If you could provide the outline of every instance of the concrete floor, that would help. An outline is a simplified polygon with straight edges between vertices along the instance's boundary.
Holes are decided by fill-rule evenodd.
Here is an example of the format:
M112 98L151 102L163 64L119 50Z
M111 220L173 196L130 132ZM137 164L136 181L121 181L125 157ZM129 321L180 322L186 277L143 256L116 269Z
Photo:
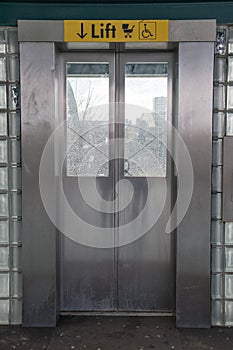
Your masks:
M186 350L205 350L209 349L222 350L233 350L233 328L189 329L175 329L175 319L166 317L111 317L107 316L101 317L89 317L85 316L79 317L70 317L61 317L57 328L52 329L46 328L24 328L16 326L9 327L5 326L0 327L0 350L9 350L13 349L26 350L37 350L41 349L52 350L66 350L70 349L81 350L145 350L150 349L163 350L167 349Z

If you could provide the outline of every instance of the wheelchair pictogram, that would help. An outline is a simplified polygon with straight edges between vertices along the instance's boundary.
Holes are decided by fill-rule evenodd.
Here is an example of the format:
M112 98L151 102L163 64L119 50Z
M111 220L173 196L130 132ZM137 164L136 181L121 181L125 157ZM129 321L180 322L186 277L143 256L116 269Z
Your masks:
M153 37L153 35L147 27L147 25L148 24L144 23L144 29L141 34L142 34L142 37L146 39L150 37Z
M134 29L135 25L133 25L130 29L129 24L122 24L122 28L124 32L125 36L125 38L130 38L132 37L132 33Z
M139 39L142 40L155 40L156 38L156 22L141 22L139 28Z

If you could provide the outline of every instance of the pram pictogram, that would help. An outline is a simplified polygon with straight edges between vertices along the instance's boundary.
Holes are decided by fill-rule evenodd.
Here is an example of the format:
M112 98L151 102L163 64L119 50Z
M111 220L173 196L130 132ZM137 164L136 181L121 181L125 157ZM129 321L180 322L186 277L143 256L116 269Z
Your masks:
M129 24L122 24L122 28L124 32L125 36L125 38L130 38L132 37L132 33L134 29L135 25L134 25L130 28L129 29Z

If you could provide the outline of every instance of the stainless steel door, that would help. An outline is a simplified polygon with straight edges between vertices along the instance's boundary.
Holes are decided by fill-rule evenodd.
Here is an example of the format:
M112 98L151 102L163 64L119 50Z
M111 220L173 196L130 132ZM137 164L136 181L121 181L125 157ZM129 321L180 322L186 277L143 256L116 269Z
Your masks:
M173 311L175 303L175 274L174 235L165 233L172 206L172 163L170 155L167 149L171 149L172 139L172 65L171 55L166 56L144 53L137 54L127 53L120 56L120 80L123 84L120 88L120 101L125 104L124 127L124 147L122 155L125 165L121 169L120 176L128 180L134 189L134 195L130 204L124 211L119 213L120 235L140 237L129 244L118 248L118 276L118 291L117 306L118 310L151 311ZM132 222L136 216L135 224L125 226L127 222ZM162 210L157 221L156 215ZM139 106L135 108L131 106L132 103ZM127 191L122 191L123 195L127 195Z
M66 136L64 144L67 155L63 171L63 187L71 208L88 227L96 228L91 245L80 244L79 235L85 234L85 225L81 224L76 227L78 239L72 240L61 234L60 247L61 295L61 311L72 311L116 310L123 311L173 311L175 303L175 272L174 235L166 235L165 228L171 212L172 198L172 162L167 150L172 145L172 63L171 56L145 52L141 53L106 52L98 53L61 54L61 78L66 98L64 113L66 120ZM101 248L100 237L101 231L107 232L105 248ZM62 203L59 203L59 214L62 218Z
M66 138L64 145L67 155L63 169L63 184L64 192L72 209L76 214L87 225L84 229L81 224L77 226L77 240L72 240L65 236L61 236L61 257L60 261L61 271L61 310L113 310L115 306L115 264L114 231L114 206L113 202L114 196L114 162L108 161L113 152L112 143L114 133L113 114L109 102L114 101L114 91L115 62L113 53L99 54L80 53L71 55L65 54L61 56L62 74L60 81L64 80L63 89L66 93L66 102L64 106L64 114L66 121ZM90 226L96 227L96 234L94 238L97 245L99 240L97 228L108 229L109 241L113 243L113 249L98 249L88 246L78 244L80 232L87 231ZM105 213L101 208L103 201L110 202L110 213ZM94 209L85 199L87 195L91 196L99 210ZM96 185L99 195L91 195ZM60 215L63 216L62 205L60 202ZM98 105L104 106L99 110ZM82 181L81 187L78 181Z

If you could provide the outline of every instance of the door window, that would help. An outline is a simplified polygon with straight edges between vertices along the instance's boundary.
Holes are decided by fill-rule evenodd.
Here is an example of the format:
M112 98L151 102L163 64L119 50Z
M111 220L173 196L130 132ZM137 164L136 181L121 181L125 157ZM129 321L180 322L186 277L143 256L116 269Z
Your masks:
M124 170L125 176L141 176L166 177L166 158L167 150L166 150L167 136L167 63L127 63L125 66L125 154L125 163Z
M66 63L66 92L67 96L66 100L67 128L67 176L108 176L109 140L109 127L108 123L109 113L109 64L103 62L99 63Z
M110 75L109 62L66 62L66 109L67 131L67 155L66 168L67 176L105 176L109 176L109 137L110 129L109 120L110 86L113 86L114 94L113 102L124 103L124 108L119 110L124 116L115 115L115 136L119 127L116 121L120 120L124 122L124 147L123 154L114 154L114 158L124 158L122 169L125 177L166 177L167 153L167 120L168 62L143 62L139 60L135 62L121 61L120 67L116 67L116 77L123 70L122 82ZM117 96L122 96L118 101ZM117 81L121 82L117 87Z

